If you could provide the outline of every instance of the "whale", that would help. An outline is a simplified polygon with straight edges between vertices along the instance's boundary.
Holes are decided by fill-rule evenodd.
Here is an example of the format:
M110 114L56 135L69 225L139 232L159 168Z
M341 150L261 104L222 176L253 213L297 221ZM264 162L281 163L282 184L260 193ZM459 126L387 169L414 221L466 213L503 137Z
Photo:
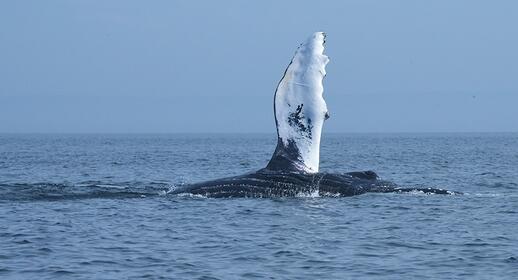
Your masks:
M324 90L323 81L326 75L326 66L330 59L324 53L327 35L323 32L316 32L300 45L293 56L275 90L273 106L274 116L277 133L277 144L269 163L262 169L237 176L184 185L173 190L172 194L186 194L217 198L226 197L294 197L301 196L342 197L358 195L368 193L385 193L418 192L429 194L454 194L455 192L434 188L403 188L389 181L382 180L374 171L360 171L341 173L319 172L320 150L320 141L324 123L330 116L323 95Z

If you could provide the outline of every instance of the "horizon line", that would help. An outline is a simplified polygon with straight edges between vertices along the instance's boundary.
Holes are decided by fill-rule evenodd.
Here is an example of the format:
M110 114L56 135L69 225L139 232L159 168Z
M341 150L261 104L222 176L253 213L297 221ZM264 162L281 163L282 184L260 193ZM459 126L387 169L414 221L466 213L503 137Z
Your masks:
M201 134L276 134L276 132L212 132L144 132L6 132L0 131L1 136L7 134L12 135L45 134L53 134L57 135L62 134L74 134L78 135L97 134L117 135L148 134L194 134L192 135ZM335 132L329 132L323 133L323 135L328 134L509 134L518 133L518 131L359 131L339 132L333 131Z

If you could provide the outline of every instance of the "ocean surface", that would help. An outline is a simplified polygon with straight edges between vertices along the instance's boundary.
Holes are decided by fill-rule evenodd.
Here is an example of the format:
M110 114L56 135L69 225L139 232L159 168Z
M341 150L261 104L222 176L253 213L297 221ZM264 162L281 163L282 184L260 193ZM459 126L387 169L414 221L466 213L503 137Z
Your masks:
M463 192L463 195L388 194L371 194L342 198L305 197L264 199L212 199L168 194L171 190L181 185L221 177L237 175L264 167L275 149L276 139L274 134L82 135L0 135L0 279L418 279L518 279L518 133L497 134L323 134L321 155L321 171L338 172L374 170L383 178L403 186L436 187Z

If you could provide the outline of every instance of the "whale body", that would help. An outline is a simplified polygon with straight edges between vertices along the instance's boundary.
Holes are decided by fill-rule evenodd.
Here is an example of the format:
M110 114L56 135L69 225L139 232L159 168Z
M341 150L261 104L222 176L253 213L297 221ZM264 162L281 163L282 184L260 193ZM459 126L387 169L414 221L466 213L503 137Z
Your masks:
M250 197L257 198L280 197L305 197L309 196L330 197L341 197L358 195L366 193L414 192L418 192L430 194L456 194L447 190L432 188L401 188L390 182L382 180L372 171L351 172L342 174L290 172L274 171L265 168L258 171L243 175L204 182L184 186L174 191L175 194L185 194L200 195L206 197L216 198L229 197Z
M300 45L284 73L277 87L274 97L274 114L277 131L277 145L271 159L265 168L244 175L219 179L183 186L172 192L176 194L191 194L209 197L270 197L315 196L350 196L373 192L377 193L418 191L426 193L445 194L452 194L452 192L440 189L426 188L422 189L408 188L401 188L390 182L381 180L374 171L364 171L335 174L319 172L319 155L321 134L324 122L329 118L326 102L323 98L323 80L326 74L325 67L330 60L324 53L326 35L322 32L316 32Z

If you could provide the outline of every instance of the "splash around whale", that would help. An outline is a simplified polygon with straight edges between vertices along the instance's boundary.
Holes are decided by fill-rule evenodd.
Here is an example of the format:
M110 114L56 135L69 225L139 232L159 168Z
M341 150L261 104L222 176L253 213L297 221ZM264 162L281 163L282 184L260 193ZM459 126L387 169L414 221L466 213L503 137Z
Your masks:
M416 191L425 193L444 194L455 194L447 190L430 188L417 189L413 188L402 188L390 182L381 180L375 172L371 171L352 172L340 174L335 174L319 172L319 159L321 134L324 122L329 118L326 102L323 98L323 80L326 74L325 68L330 59L324 54L326 35L322 32L316 32L300 45L294 55L277 87L274 97L274 113L278 139L276 148L271 159L266 167L258 171L238 176L225 178L183 186L173 191L174 194L187 194L200 195L208 197L283 197L306 196L329 196L334 197L360 195L369 192L381 193L394 192L409 192Z

